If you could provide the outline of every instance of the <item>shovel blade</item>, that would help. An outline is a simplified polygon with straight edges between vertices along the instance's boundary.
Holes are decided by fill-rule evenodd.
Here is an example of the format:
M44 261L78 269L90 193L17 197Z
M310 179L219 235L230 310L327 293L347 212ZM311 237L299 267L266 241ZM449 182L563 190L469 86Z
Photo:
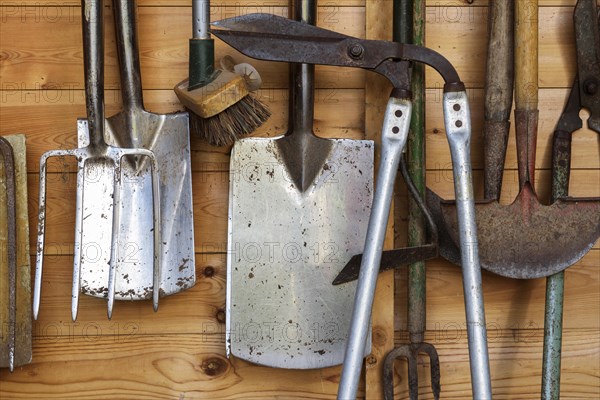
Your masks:
M526 185L511 205L503 206L494 201L476 205L476 217L478 229L479 251L482 268L502 276L517 279L531 279L550 276L567 268L575 263L589 251L600 236L600 198L580 199L568 198L560 199L550 206L540 204L530 186ZM453 202L442 201L441 206L443 221L454 244L458 244L456 208Z
M280 139L251 138L238 141L232 150L230 183L226 337L227 353L254 363L275 367L300 369L319 368L342 364L357 282L332 287L331 282L353 255L363 251L372 198L373 143L369 141L334 139L323 168L307 190L297 187L282 161L281 147L275 143ZM370 352L370 341L365 354Z
M134 118L137 128L143 135L143 147L152 151L157 161L157 169L160 186L161 232L162 239L161 272L159 292L161 296L171 295L191 287L195 284L195 273L190 151L187 113L160 115L137 110ZM153 248L153 202L151 164L142 157L131 157L121 163L121 215L119 227L114 227L120 237L116 267L115 300L144 300L152 298L154 257ZM105 209L110 211L89 213L92 220L85 220L81 245L82 253L81 292L96 297L106 297L108 292L109 264L111 246L112 198L106 195L88 196L87 187L83 203L84 208ZM127 145L122 136L129 131L124 114L120 113L107 120L105 137L108 144L116 146ZM78 128L79 148L88 144L87 121L80 121ZM94 184L102 187L110 185L107 189L112 192L114 183L106 180Z

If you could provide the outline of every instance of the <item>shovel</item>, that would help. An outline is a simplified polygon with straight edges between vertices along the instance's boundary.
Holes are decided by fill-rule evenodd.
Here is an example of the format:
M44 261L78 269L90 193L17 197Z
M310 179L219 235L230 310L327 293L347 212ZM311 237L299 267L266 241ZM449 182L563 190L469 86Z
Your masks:
M27 212L27 183L25 135L11 135L0 138L0 151L2 158L0 165L0 183L2 190L0 197L0 243L2 251L0 265L0 320L1 324L0 355L0 368L8 367L11 372L18 366L31 362L32 354L30 269L29 246L29 232Z
M453 66L441 55L430 49L414 45L372 40L363 40L267 14L251 14L215 22L212 33L238 50L251 57L273 61L296 62L361 68L373 71L386 77L394 87L387 105L382 132L382 153L378 175L378 184L370 217L364 255L360 272L353 313L338 395L339 400L356 398L365 347L368 342L369 324L378 268L381 257L390 202L393 190L392 185L408 130L411 107L410 82L406 60L431 65L445 80L443 105L445 126L451 150L461 233L461 254L463 262L463 282L466 308L473 394L475 398L490 398L491 394L485 321L481 284L470 165L470 114L465 88Z
M195 283L194 246L189 131L188 112L180 112L163 115L144 111L136 23L136 1L113 0L117 48L119 61L123 110L107 119L105 138L112 146L150 149L155 156L160 186L160 229L163 243L160 258L161 271L157 279L160 296L167 296L192 287ZM114 300L143 300L151 297L154 279L153 272L154 255L151 251L153 239L153 209L145 206L153 198L151 169L146 158L128 157L121 168L125 183L120 190L122 198L119 223L114 234L118 236L118 256L112 269L105 264L93 269L83 268L81 273L82 289L84 293L101 297L107 296L104 288L108 288L108 310L109 318L112 314ZM95 236L97 231L85 231L84 240L101 240ZM85 144L87 136L80 134L84 139L80 146Z
M111 270L116 271L117 261L122 255L119 249L119 232L124 199L121 190L123 184L135 183L135 179L124 174L122 170L123 159L128 156L144 157L150 165L151 175L152 197L139 200L138 207L152 208L152 243L144 243L143 251L149 251L153 255L152 268L152 278L145 290L152 295L155 311L158 307L162 248L161 241L159 180L154 152L146 149L123 148L110 145L104 140L104 54L103 31L103 6L101 1L93 0L82 0L82 9L86 103L89 139L83 146L72 150L52 150L43 154L40 161L40 180L37 253L33 308L34 318L37 319L40 303L45 234L46 196L46 168L48 158L59 156L74 156L78 163L73 282L72 291L72 319L76 320L82 280L82 270L92 270L109 266ZM87 293L103 297L108 296L108 287L99 287L100 293ZM79 122L79 134L84 129ZM91 250L96 250L93 257L89 255ZM104 283L109 278L106 272ZM110 221L101 224L103 220Z
M512 204L504 207L495 201L477 204L476 211L479 233L481 265L487 270L506 277L524 279L546 277L561 271L580 260L593 246L600 234L600 202L589 199L559 199L551 205L545 206L538 201L534 188L535 153L537 134L537 1L515 5L515 114L520 192ZM441 201L429 191L428 202L440 230L440 253L451 262L459 263L455 253L457 238L457 222L454 213L455 208L452 202Z
M291 69L289 130L286 135L275 138L247 138L236 141L232 151L230 168L234 173L230 180L226 339L228 354L259 364L275 367L303 369L327 367L342 364L352 309L352 300L356 284L331 287L330 283L351 256L362 251L372 198L373 157L374 145L370 140L326 139L316 137L313 132L314 88L314 65L293 65ZM303 21L301 25L315 24L316 6L314 1L295 2L295 16ZM371 346L366 346L362 354L368 354Z

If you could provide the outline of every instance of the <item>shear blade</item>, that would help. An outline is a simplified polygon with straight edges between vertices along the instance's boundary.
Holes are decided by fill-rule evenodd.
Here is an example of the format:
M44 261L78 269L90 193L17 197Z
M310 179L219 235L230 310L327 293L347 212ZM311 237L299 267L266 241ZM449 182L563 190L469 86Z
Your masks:
M275 15L264 13L254 13L236 17L229 18L211 23L214 26L222 29L217 30L211 28L211 32L218 35L223 29L235 31L241 33L251 33L258 34L269 39L276 39L296 37L306 40L316 39L318 40L326 38L337 39L345 39L347 36L311 25Z

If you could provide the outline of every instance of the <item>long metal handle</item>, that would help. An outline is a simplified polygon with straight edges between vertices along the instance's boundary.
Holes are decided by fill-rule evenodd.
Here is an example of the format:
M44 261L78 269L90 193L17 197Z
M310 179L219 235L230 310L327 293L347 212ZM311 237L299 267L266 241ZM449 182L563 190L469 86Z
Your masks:
M125 110L141 110L143 107L143 100L137 32L136 13L136 0L113 0L115 25L117 44L117 51L119 62L119 66L121 90L123 101L123 106ZM140 147L139 138L133 137L133 147Z
M394 183L402 150L406 144L411 116L412 105L410 100L391 97L387 104L382 131L382 139L381 154L375 194L369 222L355 300L343 367L337 398L341 400L355 399L362 368L362 363L367 337L379 267L385 236L393 192Z
M104 61L103 24L103 0L82 0L81 6L82 12L82 24L84 65L85 87L87 114L90 143L90 147L102 148L106 147L104 136Z
M193 26L193 39L209 39L210 37L209 31L210 19L210 0L192 0Z
M314 76L315 66L311 64L302 64L292 63L290 66L290 102L289 119L290 131L299 134L313 135L314 107ZM295 0L290 2L290 18L313 26L316 22L316 16L317 6L315 0Z
M488 350L487 345L487 333L483 300L482 282L478 251L477 228L475 217L475 212L470 155L471 121L467 95L465 91L444 93L443 107L445 127L450 147L453 169L456 204L457 208L458 223L466 316L473 399L488 400L492 397Z

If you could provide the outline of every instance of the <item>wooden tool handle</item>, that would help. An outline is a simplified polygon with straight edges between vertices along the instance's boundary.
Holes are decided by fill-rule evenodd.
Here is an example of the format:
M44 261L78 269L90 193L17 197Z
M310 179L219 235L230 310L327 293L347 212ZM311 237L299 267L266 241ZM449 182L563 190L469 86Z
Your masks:
M488 27L488 43L485 88L485 101L484 112L485 116L484 135L484 198L498 200L500 196L505 158L508 142L510 113L512 108L513 96L514 64L514 0L490 0L489 4Z
M485 84L485 119L493 121L508 121L510 117L510 111L512 107L513 96L514 62L514 0L491 0L489 4L488 29L488 43Z
M538 106L538 0L516 0L515 5L515 113L519 182L520 190L528 181L534 189L534 180L537 134Z
M516 109L523 110L537 110L538 104L538 0L517 0L515 3L515 103Z

